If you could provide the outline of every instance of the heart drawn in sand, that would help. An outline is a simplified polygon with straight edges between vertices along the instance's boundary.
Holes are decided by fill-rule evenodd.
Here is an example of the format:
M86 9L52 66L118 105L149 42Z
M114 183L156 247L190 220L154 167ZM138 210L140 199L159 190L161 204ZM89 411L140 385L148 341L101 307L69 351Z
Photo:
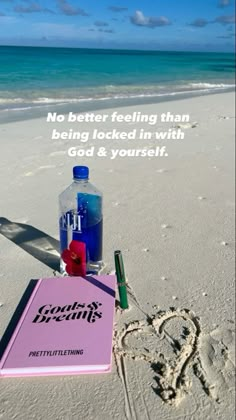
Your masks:
M188 369L193 363L198 354L199 336L201 331L198 319L190 310L178 310L172 309L169 311L160 312L144 321L136 321L131 323L121 331L116 333L115 338L114 350L118 368L119 370L119 363L126 358L130 358L136 360L143 360L148 362L155 374L155 380L158 386L153 388L158 395L166 402L173 404L179 403L189 387L189 382L187 376ZM171 333L167 331L172 328Z

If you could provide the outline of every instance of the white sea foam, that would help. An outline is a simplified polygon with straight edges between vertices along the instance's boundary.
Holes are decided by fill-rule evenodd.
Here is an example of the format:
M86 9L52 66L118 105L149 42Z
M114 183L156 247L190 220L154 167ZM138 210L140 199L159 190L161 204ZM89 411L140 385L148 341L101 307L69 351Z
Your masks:
M103 92L99 93L94 91L94 95L89 96L67 97L47 97L25 98L21 97L15 98L0 98L0 105L1 107L0 112L20 111L41 108L39 107L54 105L60 106L70 104L83 103L95 101L101 101L118 100L154 98L169 97L195 93L207 93L235 88L235 84L201 82L197 83L189 83L187 84L183 82L183 84L176 86L166 85L165 90L163 86L150 86L146 87L138 86L127 87L126 92L117 93L117 89L121 87L111 85L104 87ZM113 88L109 93L109 88ZM13 106L17 104L17 107ZM104 96L104 91L106 92Z
M189 86L195 88L208 88L212 89L225 88L231 88L235 87L235 84L216 83L210 83L201 82L197 83L190 83Z

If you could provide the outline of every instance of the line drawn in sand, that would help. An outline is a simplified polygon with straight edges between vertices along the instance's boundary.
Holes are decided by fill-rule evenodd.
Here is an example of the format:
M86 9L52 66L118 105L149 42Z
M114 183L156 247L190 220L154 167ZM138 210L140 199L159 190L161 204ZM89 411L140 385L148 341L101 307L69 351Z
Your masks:
M143 360L149 363L156 376L154 378L157 383L157 387L152 387L155 392L162 398L162 400L171 404L179 403L188 387L187 372L190 362L196 358L198 351L198 341L201 330L199 321L191 311L185 310L172 310L166 311L161 311L144 321L136 321L131 323L119 332L116 332L115 339L114 350L119 376L124 378L124 386L127 379L126 378L124 366L124 358L128 358L136 360ZM175 360L168 360L160 350L150 349L145 344L140 348L131 346L129 342L133 339L137 339L138 335L142 337L144 342L144 336L150 336L161 341L166 339L176 355ZM164 329L170 321L175 318L179 318L190 323L190 328L185 327L183 332L185 341L183 346Z
M229 380L233 381L234 363L231 359L228 344L233 346L233 330L218 329L209 334L203 334L198 317L191 311L187 309L178 309L172 308L167 311L160 311L152 316L147 316L146 320L132 322L124 327L121 331L115 331L114 340L114 353L118 374L122 382L124 390L127 414L129 419L135 408L128 390L128 377L125 359L142 360L148 363L155 375L156 386L151 387L163 401L172 405L178 405L191 388L191 381L188 374L190 368L200 381L203 389L207 395L217 402L220 402L219 397L224 390L230 389ZM177 333L177 339L174 334L167 331L170 326L177 328L173 323L179 323L180 329ZM158 342L160 347L158 351Z

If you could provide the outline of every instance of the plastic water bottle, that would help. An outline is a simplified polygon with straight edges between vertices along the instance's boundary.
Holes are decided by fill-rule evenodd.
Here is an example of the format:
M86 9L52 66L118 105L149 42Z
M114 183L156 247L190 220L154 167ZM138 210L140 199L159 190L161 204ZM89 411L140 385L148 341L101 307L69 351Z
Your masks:
M102 200L102 193L94 186L89 181L89 168L85 166L75 166L73 169L73 182L65 191L60 194L59 199L60 216L59 217L60 241L60 270L63 275L76 276L83 276L90 273L97 274L102 267L102 249L103 227Z

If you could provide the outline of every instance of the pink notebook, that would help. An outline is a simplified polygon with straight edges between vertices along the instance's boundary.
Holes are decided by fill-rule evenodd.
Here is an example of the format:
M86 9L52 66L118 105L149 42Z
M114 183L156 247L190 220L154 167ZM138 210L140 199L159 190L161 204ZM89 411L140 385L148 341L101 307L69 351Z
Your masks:
M0 352L0 372L1 376L56 375L94 373L102 373L111 371L112 345L116 276L105 276L69 277L50 278L31 281L19 306L1 341Z

